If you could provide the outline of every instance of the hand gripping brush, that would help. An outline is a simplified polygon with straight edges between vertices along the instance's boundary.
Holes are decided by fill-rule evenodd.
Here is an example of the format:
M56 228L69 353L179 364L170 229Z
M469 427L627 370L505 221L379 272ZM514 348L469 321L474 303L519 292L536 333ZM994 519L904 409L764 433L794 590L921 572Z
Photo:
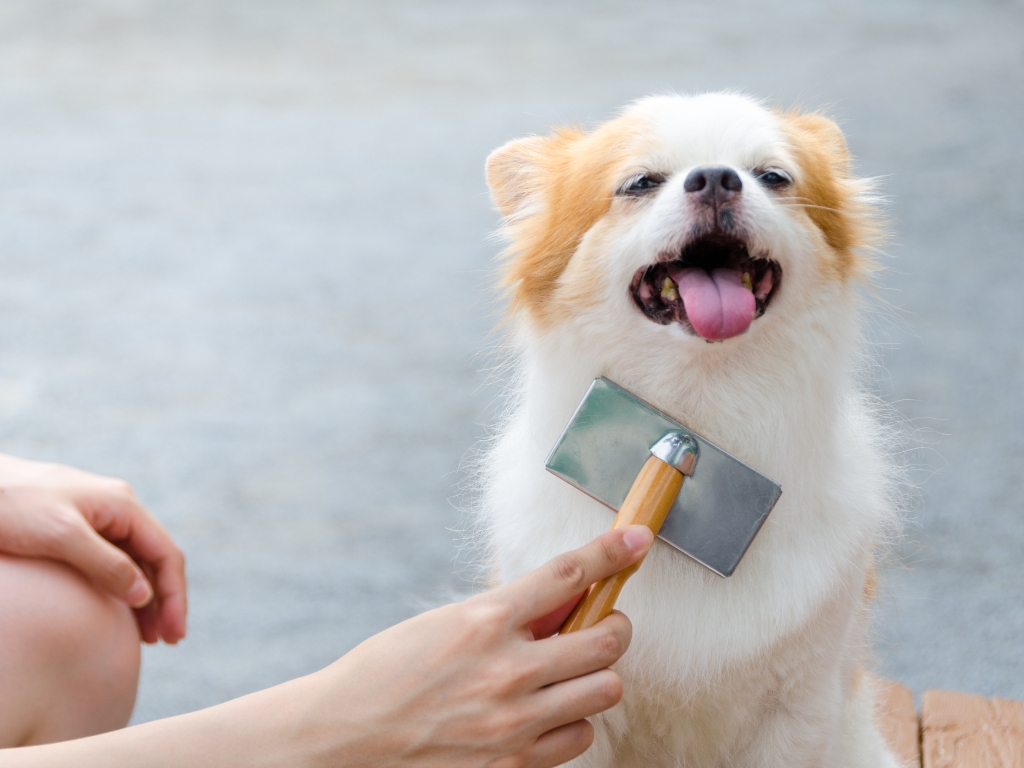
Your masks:
M655 535L723 578L731 576L781 494L780 485L603 377L594 381L546 461L546 469L617 512L612 528L636 524L647 525ZM610 614L626 580L640 567L640 562L592 586L567 619L560 633L588 628Z

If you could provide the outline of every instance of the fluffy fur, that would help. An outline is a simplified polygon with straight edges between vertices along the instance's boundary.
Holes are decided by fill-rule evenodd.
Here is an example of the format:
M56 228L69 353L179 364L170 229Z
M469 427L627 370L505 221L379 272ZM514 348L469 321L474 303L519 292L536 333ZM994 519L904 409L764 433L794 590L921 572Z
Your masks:
M737 94L643 99L591 133L572 129L510 142L488 158L487 179L510 240L504 283L509 295L509 330L516 360L507 417L486 460L481 517L500 581L508 581L603 532L612 521L609 510L544 471L544 458L595 376L607 376L781 483L783 496L732 578L722 579L659 542L618 600L634 627L633 645L617 667L626 688L622 703L595 721L596 743L575 765L582 767L711 766L874 768L897 766L875 729L871 685L857 671L865 651L873 551L892 512L889 464L880 446L883 434L854 376L860 345L855 288L874 268L867 254L876 234L867 184L851 176L846 146L838 127L820 115L778 113ZM732 223L753 251L779 264L782 277L767 309L742 335L709 344L681 323L653 323L632 299L630 281L644 266L679 252L704 224L682 185L689 170L706 165L730 166L744 182ZM661 181L643 197L622 195L623 184L644 173ZM770 189L758 177L767 168L784 169L793 183Z

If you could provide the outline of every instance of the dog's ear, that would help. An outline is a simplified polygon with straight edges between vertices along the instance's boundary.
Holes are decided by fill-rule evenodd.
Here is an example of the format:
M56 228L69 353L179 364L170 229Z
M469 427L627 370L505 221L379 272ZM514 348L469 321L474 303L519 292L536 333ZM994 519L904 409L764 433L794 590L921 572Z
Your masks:
M853 275L868 276L877 266L867 252L881 243L884 233L874 205L871 181L855 178L852 174L850 154L844 136L836 123L820 114L788 112L782 115L783 125L789 136L795 157L802 170L796 186L797 197L806 205L806 214L821 230L836 256L834 263L837 274L842 277Z
M850 155L844 135L837 124L819 113L808 113L796 114L790 113L787 117L791 127L800 134L802 149L816 157L819 162L825 162L833 174L844 177L850 173Z
M492 152L486 160L486 178L495 204L502 215L508 218L525 209L531 200L539 193L545 168L549 160L549 137L531 136L510 141Z
M536 320L552 310L550 299L559 278L586 232L608 209L614 193L614 171L619 161L622 129L612 123L613 128L600 129L591 134L578 127L562 128L547 136L536 136L512 141L492 153L487 160L486 173L493 200L505 219L503 234L510 240L503 283L511 295L510 313L528 307Z

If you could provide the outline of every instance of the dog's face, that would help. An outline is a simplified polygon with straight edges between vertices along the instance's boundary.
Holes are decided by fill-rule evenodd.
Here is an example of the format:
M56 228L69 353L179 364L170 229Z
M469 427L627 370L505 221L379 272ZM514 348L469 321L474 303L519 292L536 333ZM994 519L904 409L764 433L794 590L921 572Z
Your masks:
M779 317L796 314L817 295L864 275L872 264L855 250L868 244L873 230L863 182L850 177L846 145L836 125L817 115L780 114L738 95L711 94L694 97L667 96L644 99L590 134L575 129L514 141L495 151L487 161L488 182L512 238L506 281L514 309L540 330L582 319L600 335L627 333L634 341L706 346L705 341L727 341L727 345L750 343Z

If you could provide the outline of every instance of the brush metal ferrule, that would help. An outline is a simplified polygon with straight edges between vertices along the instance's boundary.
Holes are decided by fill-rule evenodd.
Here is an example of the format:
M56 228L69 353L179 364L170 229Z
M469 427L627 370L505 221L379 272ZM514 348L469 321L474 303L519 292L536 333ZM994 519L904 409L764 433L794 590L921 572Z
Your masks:
M698 448L696 442L687 434L680 432L669 432L657 441L650 449L651 454L672 466L686 476L692 475L698 456Z

